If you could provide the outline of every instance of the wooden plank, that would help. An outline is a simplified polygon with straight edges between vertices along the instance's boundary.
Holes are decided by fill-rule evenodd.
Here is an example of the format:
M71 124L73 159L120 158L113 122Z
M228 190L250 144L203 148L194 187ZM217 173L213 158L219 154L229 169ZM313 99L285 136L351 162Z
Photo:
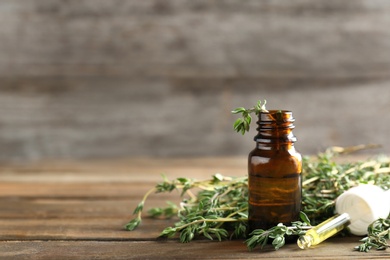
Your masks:
M26 218L6 219L0 218L0 240L7 241L12 240L16 241L37 240L84 240L103 241L107 240L114 241L129 240L127 241L150 240L156 240L159 235L165 227L173 225L174 220L156 220L145 218L143 222L139 228L130 232L124 229L125 224L132 218L132 209L121 217L112 218L108 217L84 216L80 215L77 217L70 218L58 216L54 218L43 217L34 219L30 218Z
M70 218L74 219L93 218L131 218L134 210L142 198L143 194L139 194L139 196L121 197L105 197L101 198L83 197L57 197L53 198L49 196L29 197L19 197L13 196L0 198L0 219L6 219L10 220L15 219L66 219ZM156 195L151 195L145 203L145 216L147 216L147 211L154 207L162 207L169 206L165 203L168 201L175 203L179 206L179 202L181 201L179 193L174 192L169 194L163 193Z
M390 256L388 251L373 251L368 254L351 251L353 247L359 244L359 237L335 237L311 250L302 251L294 244L290 244L278 251L274 251L270 245L263 251L248 252L242 240L220 242L204 240L196 240L187 244L180 244L177 238L166 240L157 238L163 228L173 225L176 220L154 220L146 217L140 227L132 232L125 231L123 227L132 217L130 213L143 195L141 191L160 176L152 174L142 182L116 182L114 163L105 166L78 164L47 164L33 166L30 171L28 166L18 166L13 170L11 166L0 166L0 171L9 172L8 179L14 177L13 182L0 181L0 259L61 259L65 258L76 259L149 259L153 258L188 259L251 259L255 258L276 259L286 258L299 259L310 259L314 257L318 259L364 259L368 256L373 259L386 259ZM98 181L88 180L89 176L94 172L95 166L102 170L99 174L103 174L109 167L114 173L110 178L102 178ZM146 207L161 205L165 199L171 199L176 194L152 196ZM185 160L179 160L170 168L175 169L191 169ZM203 160L199 159L195 165L207 167L223 161ZM23 181L24 177L34 176L36 172L39 178L35 182ZM43 179L51 173L59 177L58 182ZM72 178L60 179L61 173L66 172L74 174ZM118 164L118 169L122 169L123 165ZM235 162L227 162L226 167ZM126 191L125 187L130 188L131 192ZM144 161L146 171L148 163ZM120 176L125 173L118 170Z
M135 186L133 186L129 183L116 184L104 183L93 184L77 183L39 183L35 184L24 183L2 182L0 185L0 197L28 197L39 198L43 197L50 198L102 198L119 197L121 198L134 196L145 193L147 191L152 187L154 187L149 184L134 182Z
M294 80L265 80L261 78L246 79L220 78L201 79L192 77L172 80L164 79L155 79L134 80L126 78L118 79L73 78L64 80L63 87L57 88L59 83L53 78L44 84L52 87L42 87L42 80L33 77L25 80L16 79L8 91L0 89L0 162L5 163L12 162L64 159L101 159L139 157L167 158L171 157L246 156L254 146L253 137L255 133L255 117L250 133L243 137L233 131L232 126L237 116L231 115L230 111L237 106L252 107L261 97L268 100L269 108L283 108L293 110L297 122L293 133L298 137L297 148L305 155L317 153L332 145L345 146L372 143L382 144L383 148L374 151L380 153L389 153L390 141L386 135L390 114L377 111L387 111L390 97L389 80L383 80L342 82L334 81L314 82L310 79ZM361 124L362 118L370 118L370 124ZM0 77L0 85L6 85L10 82L3 82ZM356 107L366 108L357 112ZM307 101L302 103L302 96Z
M141 199L142 195L137 199L136 197L130 198L125 197L121 198L85 198L80 197L64 198L63 197L57 198L34 197L24 198L11 196L7 198L0 198L0 219L33 219L48 218L46 219L59 218L63 219L72 218L108 218L117 217L121 218L130 216L133 210ZM146 210L150 207L160 206L165 200L175 200L170 196L162 195L157 198L152 197L145 205Z
M4 28L2 32L0 49L2 54L1 72L2 76L94 76L98 75L117 76L124 75L165 76L235 76L240 75L277 74L292 78L310 75L335 77L375 77L388 76L390 62L383 53L388 53L390 46L387 42L390 6L383 0L375 2L375 6L368 0L348 3L322 0L314 3L310 1L263 3L219 0L211 2L203 1L195 4L190 1L171 1L164 3L156 0L148 1L118 1L114 5L96 4L94 0L85 1L80 5L73 1L65 5L57 0L50 3L31 2L28 6L21 1L6 1L2 5L7 7L2 13Z
M279 1L233 0L198 1L184 0L114 0L112 4L94 0L64 2L60 0L42 1L3 0L0 4L1 23L0 38L0 161L35 160L51 158L109 158L133 156L169 156L246 155L253 145L251 131L248 138L240 138L232 132L233 116L229 113L235 106L251 106L260 98L265 98L277 109L291 109L296 113L298 144L303 153L311 154L331 145L354 145L358 143L383 143L384 152L389 152L390 142L386 135L390 115L379 111L388 111L390 60L386 54L390 52L390 36L389 3L385 0L338 1L320 0ZM370 124L361 124L362 118L370 118Z
M0 259L31 259L31 256L38 260L49 259L92 259L161 259L168 257L172 259L282 259L286 258L291 259L319 259L323 260L327 259L331 260L336 259L388 259L390 255L389 251L373 251L367 254L354 251L352 249L356 244L355 239L344 238L340 239L333 239L310 250L302 250L293 244L287 245L282 249L275 251L269 247L262 251L256 250L249 253L242 241L226 241L222 242L202 241L193 242L186 244L182 244L175 241L145 241L135 242L119 241L115 242L109 241L26 241L23 242L5 241L0 242Z
M81 183L103 183L107 184L126 183L149 183L150 187L163 180L162 174L171 180L180 177L186 177L199 180L210 179L215 173L221 173L227 176L244 176L247 174L246 170L247 158L243 156L241 157L223 157L209 158L205 157L175 158L138 158L103 160L71 161L45 161L30 163L24 163L6 164L0 165L0 182L31 183L45 183L47 184L60 182L65 184L70 184L74 182Z

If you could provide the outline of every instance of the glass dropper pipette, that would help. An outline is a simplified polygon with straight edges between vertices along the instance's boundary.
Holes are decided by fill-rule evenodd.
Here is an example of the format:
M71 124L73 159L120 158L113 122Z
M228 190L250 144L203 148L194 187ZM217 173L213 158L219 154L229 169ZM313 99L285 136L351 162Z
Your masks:
M377 186L371 185L362 185L353 188L345 192L336 199L336 211L338 214L316 226L309 230L297 240L297 244L302 250L318 244L337 233L348 226L352 234L357 235L366 235L368 225L379 218L385 218L389 215L390 207L390 199L389 192L386 192Z

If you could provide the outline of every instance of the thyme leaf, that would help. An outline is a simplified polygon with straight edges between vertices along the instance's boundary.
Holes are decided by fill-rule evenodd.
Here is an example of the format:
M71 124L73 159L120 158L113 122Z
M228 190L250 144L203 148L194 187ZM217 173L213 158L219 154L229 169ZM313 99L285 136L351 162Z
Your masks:
M259 100L255 106L253 108L247 109L243 107L239 107L230 112L236 114L241 114L241 117L236 120L233 125L233 129L237 132L239 132L243 135L250 130L250 125L252 120L251 113L258 115L262 112L268 112L266 108L266 101L265 99L263 103Z

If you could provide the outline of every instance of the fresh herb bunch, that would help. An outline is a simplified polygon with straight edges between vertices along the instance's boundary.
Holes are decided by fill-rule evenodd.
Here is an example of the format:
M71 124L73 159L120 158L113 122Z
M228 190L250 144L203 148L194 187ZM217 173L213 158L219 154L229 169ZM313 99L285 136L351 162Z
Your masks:
M165 228L159 236L170 237L178 235L181 242L189 242L197 237L202 237L221 240L227 238L246 238L248 206L248 194L247 177L236 178L215 174L210 180L198 181L186 178L178 178L171 181L164 176L164 181L147 192L134 211L136 217L126 225L126 230L134 230L141 222L145 202L152 193L170 192L174 190L181 190L182 201L179 206L170 203L164 208L151 208L148 213L152 217L169 217L177 216L179 220L174 226ZM345 191L360 184L375 184L386 190L390 189L390 158L383 156L359 162L345 163L337 163L336 160L339 155L367 148L372 146L357 146L347 148L335 147L328 149L314 157L304 157L302 192L303 194L301 221L294 222L291 227L280 224L268 230L254 230L246 240L247 248L263 247L270 239L275 249L282 247L287 236L303 234L304 230L310 227L310 221L313 226L334 215L335 206L334 202L337 197ZM363 244L356 249L367 252L372 248L384 249L388 246L385 240L389 238L389 218L371 224L367 238L363 239ZM192 191L198 190L197 195Z
M262 112L269 112L266 108L266 101L265 99L263 103L259 100L255 106L253 108L247 109L243 107L239 107L230 112L234 114L241 114L241 117L236 120L233 125L234 130L237 132L241 132L242 135L246 134L244 133L250 130L250 125L252 120L251 113L256 113L254 114L258 115Z
M342 163L337 163L336 159L339 155L351 153L359 150L378 147L375 145L361 145L346 148L338 147L329 148L323 153L319 153L315 158L303 157L302 207L303 211L308 215L314 226L334 215L335 207L335 199L345 191L360 184L373 184L378 186L385 190L390 189L390 158L384 156L380 156L362 161L358 162Z
M220 174L215 174L210 180L198 181L186 178L180 178L170 181L164 176L164 182L156 185L156 187L147 192L143 199L133 212L138 215L124 227L128 230L133 230L140 224L142 219L141 214L145 202L148 196L154 192L170 192L175 189L181 190L181 196L187 195L180 204L180 208L171 203L165 208L152 208L148 213L153 217L159 217L164 216L169 218L176 214L180 221L175 224L175 227L166 227L159 236L172 237L179 232L181 242L189 242L196 236L203 236L211 240L216 239L221 240L228 237L230 238L235 237L239 238L245 236L247 218L248 204L247 199L248 195L247 178L245 177L238 178L226 177ZM192 189L200 190L197 194L197 196L193 194ZM228 230L234 230L229 235Z

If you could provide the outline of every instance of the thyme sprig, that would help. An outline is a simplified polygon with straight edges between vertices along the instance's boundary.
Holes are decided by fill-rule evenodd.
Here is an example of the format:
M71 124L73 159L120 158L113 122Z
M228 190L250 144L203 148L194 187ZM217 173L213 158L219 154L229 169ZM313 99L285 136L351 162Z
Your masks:
M230 223L234 230L231 234L231 237L242 237L246 229L247 214L248 206L247 201L241 199L241 196L247 196L247 181L246 177L240 178L235 178L225 177L220 174L215 174L211 180L202 182L189 182L187 188L197 188L201 189L198 193L197 197L192 197L185 199L180 203L181 207L178 211L178 216L180 221L176 223L174 227L165 228L160 235L164 237L173 237L176 233L180 233L180 241L184 243L189 242L196 237L202 236L211 240L216 239L220 241L229 236L228 228ZM175 187L181 189L179 185Z
M387 242L390 238L390 215L387 219L383 219L381 218L373 222L368 228L368 235L359 241L364 242L360 245L355 247L355 250L362 252L367 252L371 249L374 248L378 250L385 250L385 249L390 247L390 246Z
M230 177L219 174L213 175L211 179L201 181L185 178L178 178L170 181L164 176L164 180L148 191L133 212L135 217L124 227L128 230L134 230L142 221L142 214L146 200L152 193L171 192L179 189L182 199L179 205L170 203L164 208L151 208L148 214L152 217L164 217L169 218L177 216L178 220L174 226L165 228L159 236L166 237L173 237L178 235L181 242L189 242L195 238L218 239L246 238L246 243L249 249L257 247L261 248L270 241L275 249L282 247L287 236L301 234L310 224L315 225L333 216L335 208L334 202L337 197L345 191L360 184L372 184L380 186L385 190L390 189L390 157L380 156L357 162L340 163L336 162L337 157L347 153L372 147L370 146L356 146L347 148L333 147L313 157L305 157L303 165L303 176L302 191L303 195L301 221L292 223L290 227L282 223L268 230L257 230L252 232L247 239L248 195L247 177ZM390 216L386 219L380 219L369 227L367 236L357 250L366 252L373 248L380 249L385 249L389 246L386 241L389 237Z
M286 226L280 222L278 225L267 230L259 229L255 230L249 234L250 238L245 241L249 250L252 250L257 247L260 247L261 249L268 243L269 239L272 239L272 244L276 250L284 246L285 242L285 238L288 236L299 236L305 234L306 230L311 229L310 221L305 213L301 212L300 217L301 221L296 221L292 223L292 226Z
M242 135L246 134L244 133L250 130L250 125L252 120L251 113L256 113L254 114L258 115L262 112L269 112L266 108L266 101L265 99L263 103L259 100L255 106L253 108L247 109L243 107L239 107L230 112L236 114L241 114L241 117L236 120L233 125L234 130L237 132L241 132Z
M161 232L160 236L167 237L172 237L179 232L181 242L190 242L195 236L202 236L212 240L213 239L221 240L228 237L229 233L225 228L229 222L234 230L229 237L242 237L245 233L246 228L248 204L246 199L248 190L246 177L237 178L227 177L220 174L214 174L211 180L198 181L186 178L180 178L170 181L164 177L164 182L158 184L153 189L149 190L133 212L138 215L124 227L128 230L134 230L142 221L141 213L145 202L148 196L154 192L170 192L176 189L181 191L182 201L179 208L175 205L171 203L165 208L154 208L149 210L149 214L154 217L159 217L163 215L168 218L176 214L180 221L176 223L174 227L168 227ZM190 189L196 189L200 190L196 197ZM187 194L187 197L182 197Z

